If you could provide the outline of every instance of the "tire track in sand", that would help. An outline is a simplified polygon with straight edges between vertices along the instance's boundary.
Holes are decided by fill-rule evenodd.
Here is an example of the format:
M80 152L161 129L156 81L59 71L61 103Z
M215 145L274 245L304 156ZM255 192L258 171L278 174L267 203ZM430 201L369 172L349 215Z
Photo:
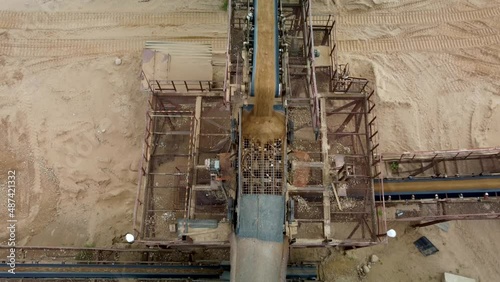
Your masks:
M31 59L33 60L28 60L25 65L23 73L25 75L30 75L44 70L56 68L61 67L67 65L71 63L78 63L87 62L103 56L95 54L95 55L72 56L70 57L36 57Z
M0 11L0 29L7 29L71 29L94 28L99 27L130 26L134 27L141 26L158 25L163 26L172 26L190 24L227 24L227 14L224 12L177 12L155 13L90 13L68 12L30 12L8 11Z
M410 39L412 38L405 39L397 38L389 40L352 40L338 41L337 44L340 52L382 52L405 51L415 51L438 50L461 49L486 46L500 43L500 35L483 36L479 36L467 38L451 38L443 36L438 36L426 38Z
M122 52L138 51L143 49L146 41L156 41L179 42L206 44L211 44L213 52L221 52L225 51L227 43L227 39L223 37L218 37L214 38L208 37L175 37L173 38L166 38L145 40L141 39L119 39L115 40L75 39L21 39L11 40L4 42L0 42L0 55L27 57L53 57L74 55L79 56L97 54L108 54Z
M493 28L487 27L476 28L472 29L472 28L467 29L456 25L447 24L443 24L438 27L434 26L426 27L425 28L419 27L412 28L407 31L401 33L396 36L402 38L412 38L430 36L434 36L429 33L437 31L442 35L447 35L445 36L460 38L460 37L464 38L467 36L486 36L498 34L499 30Z
M25 187L23 198L27 198L24 218L32 217L34 219L40 210L39 198L42 192L42 184L40 162L41 151L38 142L38 131L35 122L37 119L33 115L33 105L34 101L29 97L30 93L27 93L25 89L21 89L22 93L17 93L19 98L20 103L22 103L22 114L24 114L26 118L26 132L28 132L28 149L29 153L26 161L33 166L33 171L32 176L33 181L31 187Z
M341 25L378 25L382 24L387 25L414 24L425 24L451 22L466 21L500 16L500 7L494 7L477 10L458 12L454 8L444 9L434 11L430 10L409 12L405 12L394 14L375 13L357 14L344 14L337 17L337 23ZM313 20L317 21L325 20L328 16L315 16Z

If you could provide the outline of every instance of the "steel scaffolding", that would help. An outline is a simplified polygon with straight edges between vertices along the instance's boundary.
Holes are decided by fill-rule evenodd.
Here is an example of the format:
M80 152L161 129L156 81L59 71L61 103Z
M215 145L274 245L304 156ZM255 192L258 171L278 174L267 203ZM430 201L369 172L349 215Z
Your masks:
M180 240L190 240L178 235L187 231L187 225L178 224L178 220L208 218L221 220L226 217L227 200L220 190L213 190L210 185L210 176L203 165L204 159L215 158L220 154L229 151L230 137L230 113L224 103L222 92L198 92L197 96L186 93L152 94L149 103L149 108L146 115L146 130L136 205L134 211L134 229L140 241L170 244Z
M395 195L379 197L377 204L377 209L384 213L388 221L399 221L412 222L417 226L423 226L451 220L467 220L496 219L500 218L500 147L490 148L456 150L409 152L405 152L401 154L385 153L377 156L377 160L381 163L382 168L379 181L382 190L385 182L396 180L400 183L425 180L439 188L441 183L461 181L471 181L477 184L476 190L481 192L443 190L435 195L428 195L429 193L419 197L414 195ZM486 183L493 187L485 193L480 183Z

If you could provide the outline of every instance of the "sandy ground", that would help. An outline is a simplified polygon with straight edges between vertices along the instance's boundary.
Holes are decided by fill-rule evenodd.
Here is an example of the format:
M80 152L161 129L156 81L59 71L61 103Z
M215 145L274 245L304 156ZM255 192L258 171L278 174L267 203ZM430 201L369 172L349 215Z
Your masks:
M0 4L0 133L1 174L12 168L18 169L18 244L83 246L86 242L108 247L114 238L129 231L137 178L137 164L141 151L146 97L139 92L140 54L144 40L182 40L211 43L223 47L227 25L218 0L178 0L141 2L129 0L92 1L88 0L25 0L3 0ZM313 12L336 8L342 11L337 28L340 61L350 62L352 74L368 77L376 83L378 124L382 151L389 152L498 146L500 113L500 0L360 0L356 1L338 0L336 6L325 0ZM341 260L327 260L326 274L329 281L357 281L351 270L368 254L375 253L382 259L368 275L366 281L438 281L443 270L458 273L485 281L497 281L500 276L498 265L500 221L452 222L447 233L435 226L413 230L394 225L400 236L388 245L355 251ZM425 258L418 253L411 243L421 234L428 236L441 250L438 254ZM113 64L116 57L124 59L119 67ZM1 225L1 238L5 238L5 227ZM26 13L7 11L31 11Z
M497 239L499 230L498 221L458 221L449 223L447 232L435 225L416 229L409 227L405 224L393 224L389 226L397 231L398 235L395 239L391 239L387 245L381 245L374 247L350 251L344 256L336 253L325 260L323 270L326 281L340 281L344 282L359 281L442 281L443 272L448 272L482 281L497 281L500 276L498 268L500 261L498 254L500 244ZM412 243L422 236L426 236L440 251L425 258ZM378 255L380 261L372 265L369 273L361 280L358 276L356 268L367 261L372 254Z
M138 163L142 148L142 138L144 134L147 97L139 91L142 47L145 40L164 40L169 38L198 42L224 35L227 29L226 16L220 9L220 1L203 1L194 6L194 1L152 1L145 3L134 1L7 1L0 2L0 74L1 160L1 170L6 176L8 169L14 168L18 170L17 209L18 228L17 239L19 245L54 245L83 246L87 244L111 246L114 238L120 238L130 230L138 175ZM113 63L117 57L124 61L119 67ZM2 239L6 237L2 220ZM2 186L2 193L6 193L6 187ZM31 11L26 13L12 11Z
M357 10L345 11L340 18L337 30L340 60L352 62L351 69L354 75L372 72L377 89L377 109L381 152L389 152L407 150L418 150L485 147L498 145L500 138L500 128L494 125L500 120L500 20L500 1L338 1L343 9L352 9L355 3L372 3L368 11Z
M500 129L497 125L500 120L500 1L469 1L461 0L439 1L414 0L402 1L397 0L377 1L361 0L357 1L337 0L337 8L341 10L337 30L340 62L349 62L352 76L364 76L375 82L377 91L376 110L381 152L395 152L417 150L431 150L499 146ZM385 245L348 252L347 257L332 256L325 264L325 275L329 281L358 281L356 266L363 262L368 255L377 254L382 262L375 265L364 280L369 281L441 281L443 271L451 272L484 281L498 281L500 274L498 267L500 246L497 239L500 232L500 221L464 221L451 223L447 233L435 226L417 229L408 228L404 225L388 225L397 230L399 236ZM422 256L413 245L414 241L425 234L438 248L441 252L429 257Z

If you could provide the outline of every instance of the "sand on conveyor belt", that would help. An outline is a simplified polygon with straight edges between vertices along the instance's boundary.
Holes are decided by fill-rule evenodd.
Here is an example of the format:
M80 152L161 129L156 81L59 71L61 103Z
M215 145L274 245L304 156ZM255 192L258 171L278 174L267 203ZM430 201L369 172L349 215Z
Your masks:
M243 135L248 138L255 139L265 143L274 139L282 138L285 133L285 120L284 115L274 112L273 108L276 89L276 82L277 78L275 70L276 64L275 52L276 48L275 37L275 1L259 1L256 12L258 24L257 35L257 50L255 66L255 79L254 84L255 102L253 111L249 114L243 116Z
M284 137L285 133L285 117L283 114L276 112L272 112L270 116L258 116L252 112L243 114L242 133L245 138L257 140L264 144L275 139L279 139Z

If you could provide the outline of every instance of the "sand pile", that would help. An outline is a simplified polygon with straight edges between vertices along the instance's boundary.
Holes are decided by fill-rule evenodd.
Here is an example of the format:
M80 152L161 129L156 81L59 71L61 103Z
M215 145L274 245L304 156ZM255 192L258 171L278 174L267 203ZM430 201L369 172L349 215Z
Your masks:
M486 1L472 5L460 0L450 9L438 1L412 1L405 3L395 1L391 3L379 3L374 9L367 12L342 11L338 19L337 31L340 63L349 62L352 75L366 77L375 82L377 93L375 100L381 151L389 152L467 148L499 146L500 130L497 124L500 116L500 41L498 35L500 31L499 17L486 12L500 10L500 1Z

